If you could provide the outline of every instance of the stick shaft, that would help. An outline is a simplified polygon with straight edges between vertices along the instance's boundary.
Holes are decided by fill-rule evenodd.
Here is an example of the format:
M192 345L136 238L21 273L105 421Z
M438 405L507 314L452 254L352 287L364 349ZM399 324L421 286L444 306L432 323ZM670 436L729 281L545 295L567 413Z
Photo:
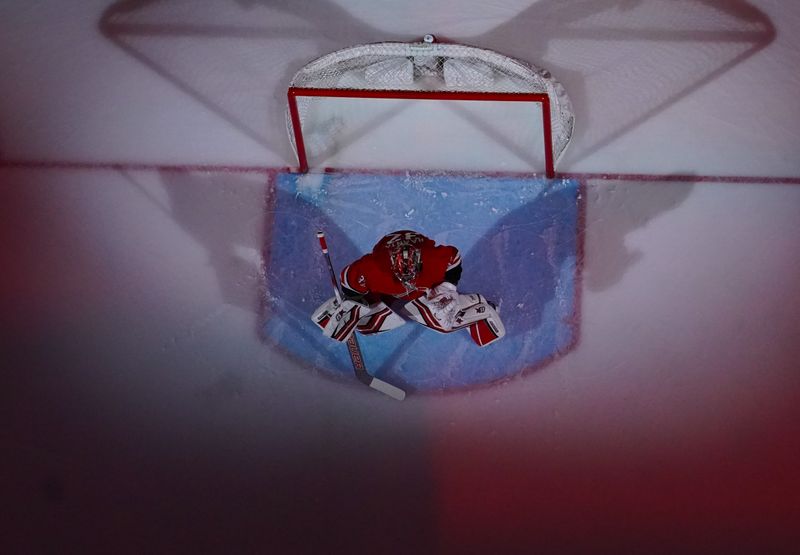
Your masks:
M374 377L367 371L361 350L354 331L346 342L355 374L358 380L364 384L373 388L397 400L403 400L405 397L405 391L380 379ZM341 302L342 298L342 292L330 256L324 232L318 230L317 235L321 250L325 257L327 263L332 286L337 299Z
M373 378L368 372L365 365L359 344L354 334L348 338L346 342L356 376L363 383L369 386ZM338 300L341 301L341 289L330 256L324 232L318 230L317 235L320 245L321 250L325 257L328 266L329 274L334 292Z
M337 277L330 256L324 232L318 230L317 235L323 255L324 255L327 263L330 278L334 292L338 300L341 301L341 291Z

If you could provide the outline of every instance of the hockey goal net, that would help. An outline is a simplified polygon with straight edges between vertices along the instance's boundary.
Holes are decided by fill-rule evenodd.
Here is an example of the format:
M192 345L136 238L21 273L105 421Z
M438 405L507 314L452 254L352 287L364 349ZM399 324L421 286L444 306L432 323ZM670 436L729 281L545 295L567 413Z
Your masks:
M390 42L355 46L328 54L306 65L294 77L288 92L287 129L302 173L314 168L338 168L494 171L544 171L549 178L554 176L555 166L570 141L575 123L571 105L565 89L545 70L487 49L457 44L438 43L427 35L424 41L410 43Z

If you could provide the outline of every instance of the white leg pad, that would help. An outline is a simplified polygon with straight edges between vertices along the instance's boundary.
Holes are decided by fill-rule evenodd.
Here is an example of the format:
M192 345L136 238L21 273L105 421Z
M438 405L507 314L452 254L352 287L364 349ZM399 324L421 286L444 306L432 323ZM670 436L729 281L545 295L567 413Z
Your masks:
M468 328L473 341L481 347L488 345L502 338L505 334L505 328L496 309L480 294L461 294L459 298L459 310L456 314L454 322L454 329Z
M370 307L368 311L359 319L356 329L361 333L367 335L375 334L391 330L401 326L405 324L405 320L393 311L384 303L381 302Z
M449 333L452 329L452 322L442 321L441 316L435 309L435 307L431 306L426 298L422 297L405 304L404 309L405 313L411 318L417 322L425 326L441 333Z
M486 346L502 338L505 334L505 328L496 309L480 294L458 294L458 309L452 317L449 322L443 322L424 299L419 299L406 304L404 310L413 319L423 325L442 333L446 333L467 328L474 342L480 346Z

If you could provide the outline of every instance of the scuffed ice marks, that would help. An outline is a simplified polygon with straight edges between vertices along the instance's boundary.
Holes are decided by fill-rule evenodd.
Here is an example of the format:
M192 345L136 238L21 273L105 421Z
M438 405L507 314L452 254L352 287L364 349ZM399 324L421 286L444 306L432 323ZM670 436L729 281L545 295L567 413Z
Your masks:
M297 191L299 195L312 196L320 194L321 192L325 176L324 174L316 173L305 173L297 177Z

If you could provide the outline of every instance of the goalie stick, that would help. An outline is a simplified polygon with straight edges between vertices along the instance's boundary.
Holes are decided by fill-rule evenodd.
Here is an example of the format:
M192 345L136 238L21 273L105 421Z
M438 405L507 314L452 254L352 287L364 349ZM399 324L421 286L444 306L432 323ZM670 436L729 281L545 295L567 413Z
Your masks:
M356 338L355 333L353 333L346 342L351 359L355 375L360 382L393 398L399 400L403 400L406 394L403 390L397 387L375 377L368 373L363 358L360 347ZM340 303L342 299L342 296L340 288L330 256L324 232L318 230L317 235L322 252L326 259L335 296Z

